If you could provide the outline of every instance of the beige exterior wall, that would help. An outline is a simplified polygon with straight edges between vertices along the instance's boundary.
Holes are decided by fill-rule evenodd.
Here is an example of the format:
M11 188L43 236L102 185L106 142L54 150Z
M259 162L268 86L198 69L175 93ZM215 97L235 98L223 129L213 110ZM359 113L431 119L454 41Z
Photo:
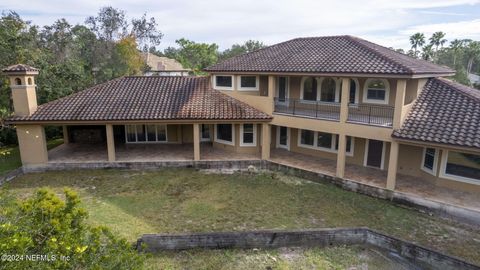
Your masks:
M17 128L17 134L19 145L19 147L22 163L25 166L29 166L42 165L48 163L48 156L47 152L45 132L43 127L39 125L18 125Z
M241 146L240 143L240 125L242 124L234 124L234 145L231 145L219 142L213 140L213 145L215 148L238 152L239 153L260 153L261 151L262 125L260 124L255 125L257 129L256 138L256 146ZM213 130L212 137L215 138L215 136L214 132L216 132L214 128Z

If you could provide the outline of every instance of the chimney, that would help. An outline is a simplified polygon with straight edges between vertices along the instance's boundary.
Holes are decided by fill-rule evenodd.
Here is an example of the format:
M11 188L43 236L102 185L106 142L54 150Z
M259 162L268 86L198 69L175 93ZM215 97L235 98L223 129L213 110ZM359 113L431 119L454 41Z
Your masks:
M12 95L14 110L14 114L17 116L29 116L33 114L37 109L37 101L36 92L35 77L39 74L39 70L30 66L22 64L18 64L7 67L1 71L9 77L10 87L12 91Z

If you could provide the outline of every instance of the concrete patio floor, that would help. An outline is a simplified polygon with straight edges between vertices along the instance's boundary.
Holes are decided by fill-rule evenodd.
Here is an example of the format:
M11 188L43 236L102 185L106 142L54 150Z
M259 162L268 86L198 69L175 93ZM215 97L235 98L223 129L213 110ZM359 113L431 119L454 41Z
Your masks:
M437 186L423 179L416 177L399 174L398 173L395 190L401 192L439 202L455 205L480 211L480 197L478 194L460 191L444 187ZM272 149L270 160L281 164L299 168L306 170L324 174L331 176L335 176L336 170L336 161L303 154L294 153L283 149ZM349 164L346 164L345 173L345 178L349 180L377 187L385 188L386 184L387 172L378 169Z
M121 162L138 162L161 161L182 161L193 160L193 144L122 144L115 147L116 153L116 161ZM49 151L48 150L49 163L87 163L104 162L108 161L106 144L85 144L71 143L61 145ZM260 159L260 153L256 154L235 153L221 149L215 148L209 143L202 143L200 151L202 160L256 160Z

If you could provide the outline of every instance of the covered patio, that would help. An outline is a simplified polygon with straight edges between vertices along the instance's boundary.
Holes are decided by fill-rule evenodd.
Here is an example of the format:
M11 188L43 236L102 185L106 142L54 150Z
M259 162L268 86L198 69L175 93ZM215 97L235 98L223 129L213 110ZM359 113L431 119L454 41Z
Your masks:
M395 190L401 192L411 194L422 198L449 204L455 205L480 211L480 197L473 192L466 192L435 185L422 178L398 174L396 182ZM270 160L277 163L331 176L335 178L336 170L336 161L304 154L295 153L282 149L272 149ZM387 171L373 168L350 164L345 164L345 179L380 188L386 188L387 176Z
M120 144L115 147L116 162L144 162L167 161L183 161L194 160L194 148L193 144ZM108 162L107 145L104 143L93 144L79 143L67 143L48 151L48 163L85 163ZM203 160L258 160L261 158L260 154L239 153L216 148L210 143L200 143L200 158Z

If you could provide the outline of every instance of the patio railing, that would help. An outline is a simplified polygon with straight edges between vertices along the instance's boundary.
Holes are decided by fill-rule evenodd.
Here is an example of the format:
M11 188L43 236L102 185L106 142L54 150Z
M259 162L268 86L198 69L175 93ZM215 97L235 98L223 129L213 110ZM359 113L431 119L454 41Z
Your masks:
M393 122L394 108L393 106L382 105L362 104L349 104L348 117L347 121L354 123L359 123L371 125L383 126L388 127L392 127Z
M275 98L275 112L293 115L304 116L316 118L321 119L334 120L338 121L340 117L340 103L334 102L309 101L297 99L283 99Z

